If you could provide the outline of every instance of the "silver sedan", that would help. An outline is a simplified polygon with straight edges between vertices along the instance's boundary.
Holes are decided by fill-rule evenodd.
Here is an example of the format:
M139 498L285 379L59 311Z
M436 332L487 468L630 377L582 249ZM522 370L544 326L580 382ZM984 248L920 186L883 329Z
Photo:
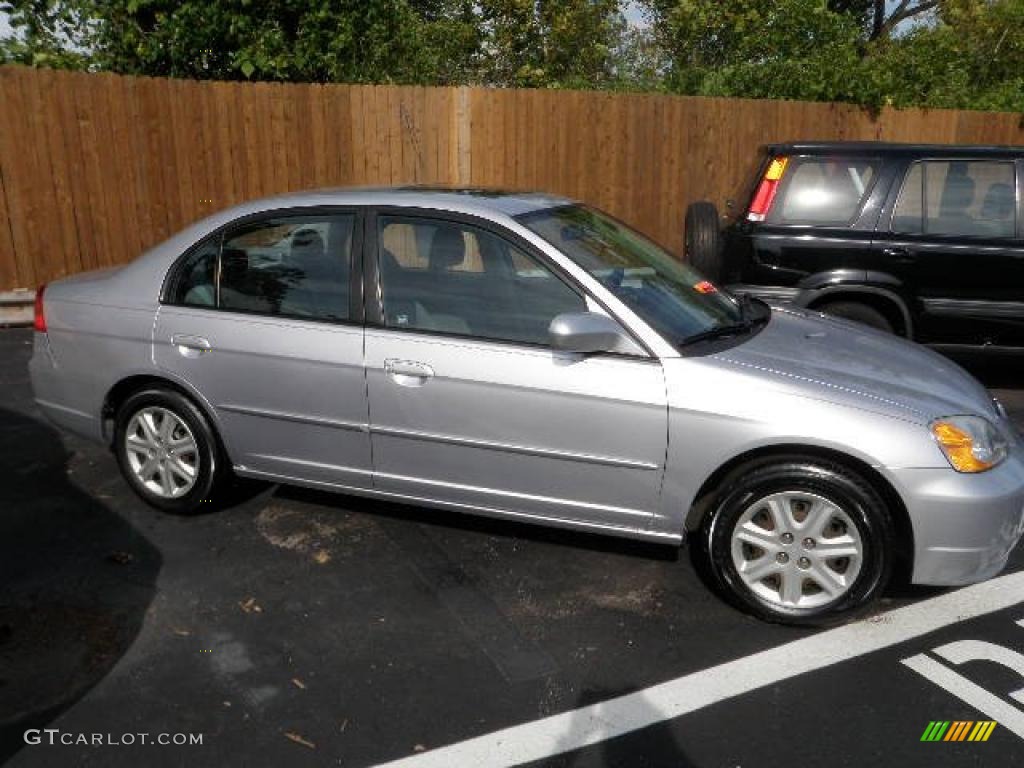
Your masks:
M920 346L854 324L730 296L630 228L595 209L555 196L418 189L313 191L247 203L202 220L123 267L55 281L38 292L32 378L38 406L58 425L112 446L128 484L146 501L164 511L186 513L213 507L235 475L677 545L690 538L726 596L763 619L811 624L852 613L878 596L895 570L919 584L954 585L985 579L999 572L1024 531L1024 448L1004 412L980 384L951 362Z

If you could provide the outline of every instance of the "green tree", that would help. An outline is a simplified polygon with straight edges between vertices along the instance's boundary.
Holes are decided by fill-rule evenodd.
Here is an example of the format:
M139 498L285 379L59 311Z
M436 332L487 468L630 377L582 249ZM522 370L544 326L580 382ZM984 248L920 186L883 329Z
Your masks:
M470 0L183 0L8 0L12 24L21 35L8 46L21 53L16 59L28 63L53 63L66 66L91 66L123 73L194 78L369 82L456 82L466 77L461 67L470 65L480 40ZM56 61L54 53L70 53L65 60Z
M86 36L92 18L87 8L77 3L62 3L49 0L12 0L8 2L0 2L0 13L6 14L15 34L5 38L0 38L0 63L6 62L60 68L85 68L91 57L85 52Z
M649 6L656 35L666 55L668 84L673 90L692 94L823 100L856 100L862 97L858 81L850 79L850 70L859 67L860 22L851 14L832 11L824 0L783 0L769 4L756 0L651 0Z
M481 0L478 4L485 44L480 79L487 84L514 86L602 87L614 81L615 50L626 28L617 0Z
M888 102L898 106L917 106L951 108L967 107L977 109L1024 112L1024 3L1019 0L948 0L942 3L937 24L915 28L902 37L875 48L869 61L871 72Z
M32 64L95 68L134 74L195 78L365 82L448 83L584 87L605 85L613 79L614 51L626 27L617 0L182 0L8 0L4 4L19 35L5 42L7 59Z
M655 36L663 54L667 86L677 92L719 96L844 101L875 108L883 105L999 109L1024 112L1024 0L902 0L896 4L873 0L779 0L770 4L754 0L646 0Z

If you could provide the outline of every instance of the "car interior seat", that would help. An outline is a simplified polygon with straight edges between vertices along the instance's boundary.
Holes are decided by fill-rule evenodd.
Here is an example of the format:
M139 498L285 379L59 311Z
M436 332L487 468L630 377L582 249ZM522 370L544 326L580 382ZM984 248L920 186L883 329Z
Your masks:
M964 163L951 163L940 200L939 213L937 218L929 217L927 231L934 234L973 234L975 230L975 223L968 210L974 202L975 194L975 182L967 175Z
M1013 185L1006 183L993 183L988 188L980 210L978 225L985 228L985 234L994 237L1013 237L1015 225L1014 214L1016 201Z

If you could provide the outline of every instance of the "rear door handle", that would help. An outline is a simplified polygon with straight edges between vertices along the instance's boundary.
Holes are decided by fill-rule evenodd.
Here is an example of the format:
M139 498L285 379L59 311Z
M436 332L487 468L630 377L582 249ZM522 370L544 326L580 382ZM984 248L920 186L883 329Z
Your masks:
M179 334L175 334L171 336L171 343L182 356L195 358L212 350L212 346L206 338L191 335Z
M420 362L395 359L387 359L384 363L384 372L396 383L403 386L416 387L423 386L428 380L434 376L434 371L429 365Z
M886 257L895 259L898 263L912 263L915 259L914 254L905 248L890 248L882 248L882 254Z

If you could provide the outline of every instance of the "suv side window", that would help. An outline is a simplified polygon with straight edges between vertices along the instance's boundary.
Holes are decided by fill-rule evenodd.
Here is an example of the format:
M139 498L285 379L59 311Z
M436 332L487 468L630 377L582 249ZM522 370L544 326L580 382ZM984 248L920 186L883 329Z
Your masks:
M485 339L547 345L549 324L557 314L586 310L584 299L540 262L502 238L471 225L439 220L385 215L378 218L379 269L385 326L470 336Z
M955 161L923 161L914 163L908 171L892 219L892 231L907 234L925 234L1004 238L1014 237L1016 229L1015 165L1012 161Z
M219 304L221 309L317 320L339 321L349 319L349 287L354 215L341 214L325 216L294 216L266 219L226 233L221 254Z
M768 217L768 223L787 224L806 224L822 226L845 226L851 223L861 209L877 175L878 161L873 158L849 157L792 157L781 181L778 203L773 205Z

